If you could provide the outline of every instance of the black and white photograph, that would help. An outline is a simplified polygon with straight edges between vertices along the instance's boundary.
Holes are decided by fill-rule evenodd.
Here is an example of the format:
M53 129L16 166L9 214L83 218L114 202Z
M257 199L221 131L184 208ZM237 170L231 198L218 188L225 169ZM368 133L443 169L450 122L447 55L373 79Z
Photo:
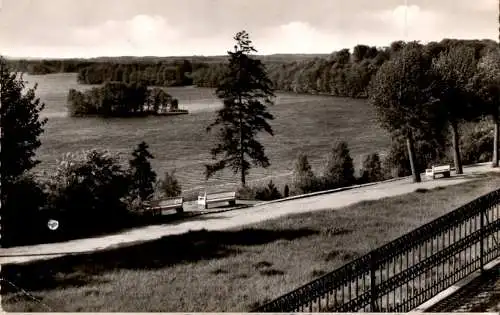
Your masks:
M500 0L0 0L0 310L7 312L52 312L317 313L500 312Z

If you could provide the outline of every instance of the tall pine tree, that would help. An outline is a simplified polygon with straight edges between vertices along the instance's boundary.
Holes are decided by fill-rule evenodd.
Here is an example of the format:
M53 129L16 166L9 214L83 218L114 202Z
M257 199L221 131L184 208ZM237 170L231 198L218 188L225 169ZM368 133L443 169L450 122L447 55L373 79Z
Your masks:
M267 168L270 163L264 151L264 146L255 138L259 132L264 131L273 136L273 131L268 121L274 119L273 115L268 112L267 107L273 104L273 90L264 66L260 60L252 58L250 54L256 51L251 42L248 34L244 31L240 31L234 37L236 44L233 51L228 51L229 57L229 63L226 74L219 84L216 92L218 97L223 101L223 108L218 111L216 119L206 130L210 131L214 126L219 126L218 143L211 151L212 158L218 162L206 165L206 175L207 179L225 168L230 168L235 174L239 172L242 186L246 184L246 177L252 165Z
M154 184L156 180L156 173L152 169L149 159L154 159L153 155L148 151L148 145L143 140L138 146L132 153L133 158L129 162L131 174L132 186L133 184L132 191L136 192L141 199L142 200L146 200L150 198L154 192Z

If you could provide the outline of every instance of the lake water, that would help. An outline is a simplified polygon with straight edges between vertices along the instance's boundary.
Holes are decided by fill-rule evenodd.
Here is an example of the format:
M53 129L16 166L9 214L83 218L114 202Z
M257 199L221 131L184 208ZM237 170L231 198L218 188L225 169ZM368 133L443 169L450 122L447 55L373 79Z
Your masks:
M151 163L160 177L165 170L176 170L176 175L185 190L212 188L221 184L238 184L239 176L225 171L206 182L204 175L204 164L211 162L209 151L214 144L215 138L213 134L206 133L205 129L214 119L216 110L222 105L214 95L214 89L187 87L168 88L167 92L179 99L179 106L190 111L188 115L161 117L107 119L97 118L75 118L67 116L66 99L69 89L87 90L93 86L81 85L76 82L76 74L52 74L41 76L24 75L24 79L31 85L38 83L37 95L47 106L41 115L49 119L41 138L42 144L36 155L43 162L36 169L50 171L54 167L57 159L66 152L95 148L106 149L119 153L124 163L128 161L130 153L140 141L147 141L155 158ZM271 122L275 133L274 138L264 134L261 138L272 166L267 169L256 168L251 170L249 180L276 178L277 182L291 172L298 153L302 151L308 155L313 168L319 172L333 143L337 140L347 140L357 167L363 155L374 152L384 153L388 148L390 141L386 133L376 124L374 111L365 100L357 100L324 96L300 95L285 93L277 93L276 104L270 109L276 119Z

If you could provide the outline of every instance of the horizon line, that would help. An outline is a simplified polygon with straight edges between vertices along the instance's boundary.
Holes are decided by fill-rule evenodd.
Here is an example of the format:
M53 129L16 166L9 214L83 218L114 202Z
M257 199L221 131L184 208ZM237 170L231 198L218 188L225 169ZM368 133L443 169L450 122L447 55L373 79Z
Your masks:
M111 58L194 58L192 57L205 58L224 57L228 54L201 54L185 55L187 54L179 55L110 55L88 56L57 57L53 56L49 57L29 56L14 56L2 55L0 52L0 56L6 59L49 60L55 60L88 59ZM358 45L363 45L371 47L375 47L378 49L383 49L389 47L392 43L399 42L419 42L425 45L432 42L438 43L447 40L472 41L490 41L498 43L497 39L487 38L462 38L444 37L439 40L409 40L397 39L390 42L389 45L374 45L358 43L351 48L342 48L328 52L316 52L312 53L288 52L262 53L256 53L252 55L259 56L293 55L313 56L314 55L329 55L344 49L347 49L351 52Z

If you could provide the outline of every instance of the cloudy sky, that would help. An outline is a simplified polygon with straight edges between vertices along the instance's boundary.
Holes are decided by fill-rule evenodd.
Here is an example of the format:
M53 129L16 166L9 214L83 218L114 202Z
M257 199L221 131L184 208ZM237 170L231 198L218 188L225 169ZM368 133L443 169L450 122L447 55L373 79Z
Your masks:
M129 55L222 55L232 46L232 37L238 30L246 29L260 54L283 53L328 53L341 48L351 48L359 43L384 46L397 39L429 41L445 38L498 39L498 0L405 0L369 0L0 0L0 54L18 57L79 57Z

